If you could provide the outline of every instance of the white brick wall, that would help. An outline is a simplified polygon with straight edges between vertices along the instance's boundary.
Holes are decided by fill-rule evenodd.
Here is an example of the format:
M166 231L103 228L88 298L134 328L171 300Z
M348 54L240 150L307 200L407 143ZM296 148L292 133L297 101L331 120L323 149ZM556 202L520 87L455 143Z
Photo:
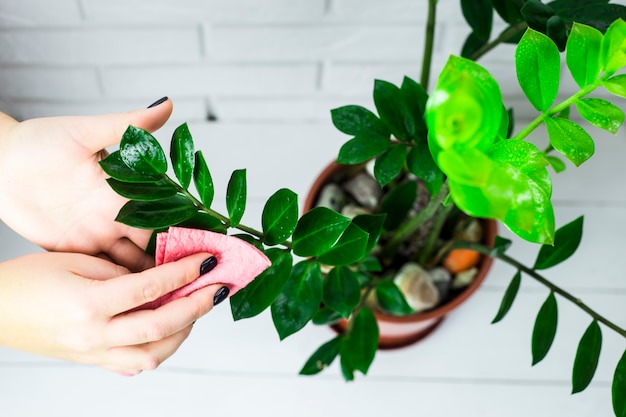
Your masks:
M175 119L202 120L212 111L222 121L257 121L300 120L328 122L330 108L353 103L371 105L371 88L375 77L399 83L404 75L419 78L426 7L426 0L58 0L53 3L43 0L1 0L0 5L0 104L2 109L20 118L62 114L84 114L121 110L146 105L165 94L175 100ZM450 53L457 53L469 30L459 13L458 0L440 0L438 12L439 26L433 70L441 68ZM505 46L497 53L486 56L483 63L505 87L504 96L512 102L520 102L520 93L511 64L514 47ZM502 23L496 23L495 33L502 29Z

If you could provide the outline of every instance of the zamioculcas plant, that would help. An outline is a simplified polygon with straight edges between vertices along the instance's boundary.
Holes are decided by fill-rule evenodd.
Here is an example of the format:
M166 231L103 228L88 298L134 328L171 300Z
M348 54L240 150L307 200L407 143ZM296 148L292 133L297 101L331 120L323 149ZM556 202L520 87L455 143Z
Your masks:
M400 87L378 79L373 86L377 114L361 106L346 106L331 111L333 124L350 137L340 149L337 160L343 164L359 164L374 160L374 177L389 192L377 212L347 217L327 207L317 207L301 215L296 194L288 189L277 190L264 204L259 230L240 223L246 207L246 170L235 170L226 187L226 214L213 210L214 185L202 152L196 151L187 124L178 127L172 136L170 160L175 179L168 175L168 160L157 140L146 131L130 126L121 140L120 148L101 162L113 190L130 200L120 211L117 220L127 225L161 231L171 226L193 227L233 234L262 249L273 265L231 299L232 316L237 320L252 317L269 308L281 340L301 330L307 323L328 324L342 318L349 320L346 330L320 345L303 367L301 374L316 374L339 357L344 379L352 380L356 371L366 374L376 354L379 334L376 319L366 298L374 292L385 311L401 315L414 312L396 284L381 272L396 249L421 227L431 224L433 237L453 213L498 220L520 238L540 244L535 264L527 267L505 253L512 242L499 237L492 248L459 239L432 246L435 239L428 239L419 256L425 264L455 249L469 249L510 264L517 269L492 322L502 321L514 303L522 277L532 278L546 287L547 296L536 317L531 341L533 366L545 358L556 335L559 302L571 302L589 315L589 325L580 340L572 371L572 392L580 392L590 384L599 361L603 328L626 337L626 331L542 275L542 271L564 261L576 251L582 236L583 216L557 229L553 207L550 170L561 173L565 168L564 157L577 167L594 155L594 142L583 126L569 117L571 109L591 125L615 133L624 122L624 112L608 100L592 97L599 88L626 99L626 75L617 73L626 66L626 21L613 17L626 15L626 8L603 1L558 0L547 5L535 0L463 0L460 5L472 30L459 56L450 57L431 92L427 92L436 0L431 0L421 83L405 78ZM514 59L518 82L531 105L539 112L536 118L514 133L512 110L505 107L498 82L475 60L503 41L518 42ZM626 351L615 368L612 390L615 416L626 417ZM408 175L419 180L428 192L428 202L420 213L408 215L417 195L400 179ZM557 100L561 78L561 50L565 52L565 62L579 90L562 101ZM494 9L510 26L494 41L490 41ZM549 141L542 150L526 139L541 125L547 129Z

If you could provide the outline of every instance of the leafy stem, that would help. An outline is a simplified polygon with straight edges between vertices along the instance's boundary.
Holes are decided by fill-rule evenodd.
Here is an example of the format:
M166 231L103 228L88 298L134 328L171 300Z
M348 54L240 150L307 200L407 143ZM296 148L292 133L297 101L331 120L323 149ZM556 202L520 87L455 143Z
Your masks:
M473 53L469 58L473 61L477 61L479 59L484 55L496 47L500 44L508 41L516 35L525 30L528 26L527 22L523 21L508 28L500 34L497 38L490 42L484 45Z
M426 26L425 37L424 50L422 62L421 77L420 81L422 86L427 89L429 81L432 62L432 58L433 52L435 31L436 15L437 0L428 0L428 14Z
M493 249L477 243L464 241L457 241L450 247L470 249L495 258L507 263L526 274L555 293L561 296L574 304L591 316L592 318L605 325L626 339L626 330L616 324L603 316L594 310L586 304L579 298L553 283L533 269L528 267L505 254L493 250Z

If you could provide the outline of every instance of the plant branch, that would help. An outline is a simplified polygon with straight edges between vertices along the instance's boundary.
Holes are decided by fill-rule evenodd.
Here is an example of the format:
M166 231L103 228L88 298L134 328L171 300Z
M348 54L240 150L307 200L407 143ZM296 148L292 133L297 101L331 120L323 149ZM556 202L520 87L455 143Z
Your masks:
M469 242L455 242L452 247L471 249L491 257L501 260L523 272L555 293L556 293L577 306L584 311L594 319L608 327L626 339L626 330L606 318L591 308L580 299L553 283L543 276L538 273L534 270L522 264L516 260L502 253L494 253L493 249L477 243Z
M427 90L430 76L430 72L432 64L432 59L434 44L437 0L428 0L428 14L426 26L424 49L422 62L421 77L420 81L423 88Z
M468 58L475 62L488 52L493 49L500 44L505 42L511 39L515 35L521 31L526 29L528 25L524 20L508 28L500 34L497 38L490 42L484 45L476 51Z

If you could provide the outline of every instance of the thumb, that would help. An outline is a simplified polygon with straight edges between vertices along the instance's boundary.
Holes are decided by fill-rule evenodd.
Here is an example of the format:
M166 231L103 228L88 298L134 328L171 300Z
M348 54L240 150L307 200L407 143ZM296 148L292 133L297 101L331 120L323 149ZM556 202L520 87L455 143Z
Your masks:
M74 135L74 139L89 149L92 153L96 153L105 148L119 143L121 138L128 127L130 125L152 132L157 130L164 125L172 113L173 107L172 101L165 97L156 102L148 108L126 112L107 114L95 116L87 116L81 117L79 122L80 126L77 130L81 135Z

